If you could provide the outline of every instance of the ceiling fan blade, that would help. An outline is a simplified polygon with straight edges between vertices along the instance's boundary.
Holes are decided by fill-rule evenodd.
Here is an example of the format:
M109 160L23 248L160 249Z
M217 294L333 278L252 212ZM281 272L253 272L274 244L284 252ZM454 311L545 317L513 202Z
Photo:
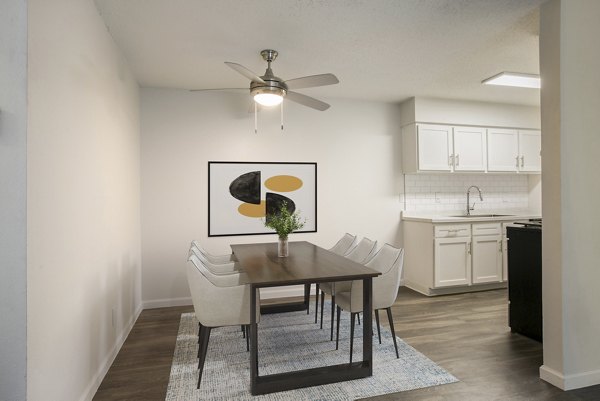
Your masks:
M330 85L339 83L339 81L335 75L330 73L322 74L303 77L293 79L285 81L285 82L289 89L296 89L313 87Z
M330 105L326 103L311 97L295 92L291 91L287 91L285 98L293 101L303 105L320 111L324 111L328 109Z
M250 70L240 64L231 62L225 62L225 64L236 71L242 75L243 75L252 81L261 83L265 83L265 81L256 74Z
M232 92L238 93L242 91L247 92L250 90L247 88L208 88L206 89L191 89L188 91L193 92L212 91L217 91Z

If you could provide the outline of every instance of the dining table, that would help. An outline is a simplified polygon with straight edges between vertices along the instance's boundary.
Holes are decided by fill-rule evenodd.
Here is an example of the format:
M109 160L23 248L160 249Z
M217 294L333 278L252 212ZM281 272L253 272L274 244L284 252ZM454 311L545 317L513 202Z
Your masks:
M373 375L372 332L372 279L382 273L306 241L291 241L289 245L289 257L278 257L277 243L232 244L231 247L236 260L246 274L246 282L250 287L250 374L251 394L258 395L369 377ZM303 303L307 305L307 289L314 283L347 281L362 280L363 302L363 359L360 361L267 375L260 375L258 369L258 327L256 310L257 306L257 293L260 288L299 285L305 285L305 299ZM291 310L284 305L279 308L269 308L269 313Z

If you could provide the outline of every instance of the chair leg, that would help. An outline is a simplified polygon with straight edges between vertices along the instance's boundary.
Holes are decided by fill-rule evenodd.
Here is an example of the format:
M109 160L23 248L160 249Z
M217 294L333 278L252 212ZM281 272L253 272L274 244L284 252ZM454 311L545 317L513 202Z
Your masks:
M304 295L305 299L304 303L306 304L306 310L308 316L310 313L310 292L312 285L310 284L305 284Z
M244 338L248 337L246 335L246 329L245 325L240 326L242 327L242 332L243 338Z
M350 363L352 363L353 353L353 346L354 334L355 318L357 315L357 313L351 313L351 320L350 339Z
M358 321L358 325L362 324L361 323L360 318L360 313L357 313Z
M199 363L199 373L197 387L199 390L205 361L206 357L211 329L210 327L206 327L203 331L202 350L202 354Z
M246 327L245 325L245 330L247 334L245 337L246 337L246 339L247 353L249 350L249 345L250 329L249 331L250 327L248 324Z
M397 343L394 326L393 324L393 320L391 311L391 307L389 307L386 309L387 313L389 322L392 335L396 353L397 358L399 358Z
M331 299L331 328L330 341L333 341L334 320L335 308L335 295L332 294Z
M202 349L202 343L204 332L206 328L200 324L199 324L198 343L198 349L197 358L199 358L201 357Z
M320 329L323 329L323 320L324 302L325 294L322 290L321 293L321 312L320 325Z
M339 331L340 321L341 309L338 305L337 310L337 320L336 339L336 350L338 350L339 346Z
M316 287L315 304L315 324L317 323L318 315L319 294L320 287L319 283L316 283Z
M380 344L382 343L381 339L380 322L379 317L379 313L378 315L379 310L376 309L375 312L376 322L378 335L379 343Z

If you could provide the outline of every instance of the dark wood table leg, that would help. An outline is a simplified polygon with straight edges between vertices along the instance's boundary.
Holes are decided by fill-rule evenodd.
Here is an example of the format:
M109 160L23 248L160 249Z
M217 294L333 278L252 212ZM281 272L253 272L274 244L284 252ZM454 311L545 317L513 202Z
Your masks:
M310 294L311 284L305 284L304 289L304 303L307 313L308 315L309 313Z
M372 278L365 278L363 281L363 333L363 354L362 358L367 367L369 370L369 376L372 376L373 361L372 348L372 310L373 306L372 291Z
M258 289L251 285L250 306L250 373L251 393L255 394L257 390L258 372L258 340L257 336L258 332L257 328L256 313L257 301L256 296Z

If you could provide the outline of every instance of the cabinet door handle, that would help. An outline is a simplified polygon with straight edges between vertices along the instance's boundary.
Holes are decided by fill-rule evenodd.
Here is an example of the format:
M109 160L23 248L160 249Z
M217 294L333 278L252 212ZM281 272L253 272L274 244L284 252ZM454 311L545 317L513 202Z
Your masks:
M521 167L524 167L524 156L521 156Z
M459 155L458 153L455 157L455 166L459 166Z
M470 255L472 252L472 242L468 242L467 247L467 253Z
M453 166L454 162L454 154L452 154L448 156L448 164L449 166Z
M516 166L518 169L519 165L519 157L517 154L516 159Z

